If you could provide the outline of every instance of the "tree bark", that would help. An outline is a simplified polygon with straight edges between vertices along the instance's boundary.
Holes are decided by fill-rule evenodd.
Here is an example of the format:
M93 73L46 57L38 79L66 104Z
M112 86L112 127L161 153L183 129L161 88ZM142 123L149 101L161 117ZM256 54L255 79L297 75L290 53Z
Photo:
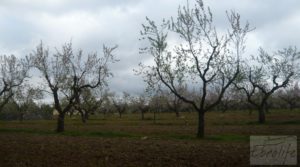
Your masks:
M86 122L86 120L84 112L81 111L80 113L82 122L83 123L85 124Z
M85 114L85 120L89 120L89 112L85 111L84 116Z
M269 113L269 106L268 102L265 102L264 108L265 112L265 113Z
M289 103L289 108L291 112L293 110L295 105L293 104L295 103Z
M204 120L205 113L202 111L198 111L198 124L197 137L199 138L203 138L204 136L204 128L205 126L204 127L205 123L204 125L205 121L204 123L205 118Z
M58 119L57 122L57 127L56 132L64 132L64 123L65 113L59 113Z
M179 118L180 115L178 110L176 108L175 110L176 118Z
M144 112L145 111L141 110L141 119L144 120Z
M153 122L155 125L156 121L156 111L154 109L153 114Z
M69 114L70 114L69 116L71 119L73 115L73 111L70 111Z
M251 108L249 109L248 110L248 115L252 115L252 111L253 112Z
M24 114L21 110L19 117L19 121L22 122L23 122L24 118Z
M258 119L260 120L258 120L260 124L266 123L265 122L265 114L264 107L261 107L259 110L259 118Z

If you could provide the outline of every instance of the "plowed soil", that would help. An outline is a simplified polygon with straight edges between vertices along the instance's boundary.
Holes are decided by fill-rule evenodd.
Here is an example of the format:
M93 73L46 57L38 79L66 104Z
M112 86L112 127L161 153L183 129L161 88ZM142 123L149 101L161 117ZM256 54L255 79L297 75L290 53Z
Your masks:
M10 122L0 121L0 167L12 167L16 166L23 167L27 166L34 167L66 167L73 166L77 167L116 166L122 167L127 166L141 167L144 166L170 166L174 167L189 166L249 166L249 135L297 135L299 139L300 131L300 112L294 112L285 113L281 112L274 112L267 116L268 122L264 125L259 125L255 123L257 116L233 112L224 114L216 113L208 113L206 119L206 137L203 139L195 139L196 125L196 116L194 113L190 114L185 114L180 118L174 118L173 113L157 115L158 119L155 123L151 118L151 114L147 115L148 120L140 120L138 115L132 115L128 114L121 118L113 115L102 117L93 118L84 125L77 119L67 119L66 124L66 132L62 134L56 134L52 131L55 127L55 120L47 121L25 121L22 123L15 121ZM298 144L298 163L299 159L299 142Z

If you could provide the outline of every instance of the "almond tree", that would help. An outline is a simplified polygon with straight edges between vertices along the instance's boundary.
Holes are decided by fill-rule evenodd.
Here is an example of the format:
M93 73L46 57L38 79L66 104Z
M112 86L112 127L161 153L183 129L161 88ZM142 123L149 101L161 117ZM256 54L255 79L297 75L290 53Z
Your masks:
M166 100L167 104L167 108L168 107L170 111L175 112L176 116L176 118L179 118L180 115L179 112L182 108L183 101L171 92L165 92ZM187 91L185 86L179 85L181 87L177 88L178 92L180 92L180 94L186 94L186 90Z
M125 113L126 109L127 111L128 105L129 104L127 104L130 97L130 95L128 93L124 92L123 93L123 97L121 98L116 97L112 97L112 101L114 106L119 114L120 119L121 118L123 113Z
M228 110L231 109L237 109L243 102L243 93L237 89L232 85L233 86L230 86L223 96L223 97L221 101L217 106L216 109L221 112L224 113Z
M293 78L297 76L296 73L298 72L296 63L299 63L300 54L296 48L290 47L278 51L272 54L270 54L261 48L259 50L259 54L256 56L252 56L252 59L248 61L249 63L245 65L240 75L234 84L238 89L243 91L246 94L248 102L256 108L258 112L258 123L265 123L266 118L265 117L266 110L268 109L267 103L270 96L278 90L284 88L288 86Z
M136 103L138 109L141 113L141 118L143 121L145 117L144 116L145 113L149 111L150 108L149 103L149 97L145 92L141 94L133 101Z
M117 47L117 46L110 48L103 45L103 56L100 57L97 53L89 54L84 56L82 49L77 54L73 54L68 57L70 72L71 77L69 85L74 85L72 89L74 97L74 107L81 115L83 123L85 123L88 114L87 111L82 108L82 92L93 89L95 91L99 88L107 86L107 79L112 76L109 68L109 64L118 61L114 57L112 53ZM72 47L70 43L64 48L66 53L72 52Z
M34 100L38 100L43 98L43 94L41 90L37 88L30 87L30 86L28 83L24 85L19 87L13 97L13 100L16 105L20 115L18 119L22 122L24 118L24 116L28 111L30 107L30 105L34 103Z
M298 82L293 83L295 84L291 84L286 88L282 90L278 91L277 96L278 97L286 103L287 103L290 110L292 110L297 107L297 105L300 100L300 88Z
M225 92L239 74L239 59L245 48L244 44L246 34L250 31L248 22L244 27L240 22L240 15L235 12L227 12L227 17L230 24L227 33L220 34L214 24L212 12L209 7L205 7L202 0L197 0L194 8L190 8L188 3L186 7L179 7L177 17L168 20L164 20L161 26L156 25L154 21L146 18L147 22L143 25L143 30L141 31L142 39L148 41L149 47L140 49L142 53L150 54L153 57L154 65L147 65L141 64L140 74L144 76L145 81L155 80L161 83L180 99L186 103L190 104L198 113L198 124L197 137L204 137L205 113L215 107L221 100ZM188 89L196 89L201 97L199 101L183 94L178 91L178 84L182 82L189 87ZM218 88L218 96L212 103L207 103L208 90L214 89ZM173 38L178 44L171 45L168 41L168 34Z
M96 113L97 110L99 110L105 100L106 97L105 97L108 91L109 90L105 90L101 87L100 87L98 88L97 88L92 91L89 89L84 89L81 94L82 104L80 105L83 111L82 120L84 122L89 119L89 115L92 114L92 115Z
M64 132L64 122L65 114L70 111L72 107L73 107L80 112L81 110L81 103L80 99L81 93L83 89L93 89L105 83L105 80L110 74L108 67L109 62L115 61L113 57L112 52L116 47L110 48L103 46L103 56L99 56L99 55L95 53L93 54L83 55L83 51L81 50L77 53L73 53L72 44L70 43L63 45L62 49L55 51L57 52L50 57L49 49L44 48L43 44L41 43L36 50L32 55L34 61L34 65L41 73L46 83L50 90L50 92L53 96L54 104L54 109L59 113L57 123L56 132ZM67 99L66 104L62 104L62 99Z
M23 59L19 59L13 55L9 56L3 55L4 56L0 56L0 112L2 109L9 101L12 98L16 92L18 87L24 82L27 77L28 79L28 74L30 67L30 59L27 57Z

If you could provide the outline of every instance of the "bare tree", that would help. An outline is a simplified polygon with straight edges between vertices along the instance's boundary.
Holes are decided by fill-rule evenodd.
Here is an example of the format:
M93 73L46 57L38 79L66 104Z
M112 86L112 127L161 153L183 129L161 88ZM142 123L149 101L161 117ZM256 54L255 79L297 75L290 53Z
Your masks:
M144 53L148 53L153 56L154 64L149 66L141 64L141 70L140 74L144 76L146 81L153 80L157 80L169 89L175 95L183 101L193 106L198 113L198 124L197 137L204 137L204 117L205 113L215 107L221 100L227 88L229 87L239 74L239 59L244 50L245 35L250 31L248 22L243 28L240 22L240 15L234 12L227 12L228 21L231 25L226 34L220 35L214 25L213 18L210 8L205 7L202 0L197 0L194 8L190 8L188 3L188 5L179 9L177 18L168 20L163 20L162 26L157 26L154 21L147 18L147 24L143 24L143 29L141 33L143 39L147 40L150 46L140 50ZM193 86L201 96L201 100L198 101L182 94L178 91L177 87L180 82L182 82L192 89ZM217 92L218 96L212 103L208 104L206 99L208 91L216 87L218 87L219 92ZM177 39L179 43L173 47L168 45L168 34Z
M43 94L42 91L37 88L30 87L29 84L25 84L25 85L19 87L13 97L13 100L16 105L19 112L19 120L22 122L24 118L24 116L30 107L31 104L34 103L34 100L38 100L43 98Z
M14 95L16 93L17 89L24 81L28 76L28 74L30 67L30 59L27 57L23 59L19 59L17 58L13 55L9 56L3 55L4 56L0 56L0 112L2 109Z
M144 120L145 116L144 118L144 114L148 111L149 111L150 108L149 103L149 98L146 97L148 97L146 93L142 93L144 94L140 94L138 98L136 100L137 106L141 113L141 119Z
M112 98L114 97L114 93L113 92L105 91L103 95L102 100L101 106L99 110L99 112L102 112L104 116L105 115L111 113L113 113L113 108L116 108L113 105Z
M32 54L34 62L34 66L41 72L42 76L45 80L53 96L54 104L54 108L58 113L57 125L56 132L64 132L64 123L65 115L71 108L74 102L75 97L72 93L71 87L69 90L69 96L63 91L68 83L67 83L70 78L69 74L69 70L66 65L68 62L69 56L71 56L71 53L66 53L62 55L59 53L53 54L51 58L49 53L49 49L43 47L43 43L40 43ZM62 105L61 100L67 96L69 97L66 105ZM75 81L72 87L74 87Z
M105 99L105 95L107 91L108 90L103 90L102 87L98 87L100 88L97 88L92 91L89 89L84 89L81 94L81 96L82 102L81 107L83 110L84 114L82 118L83 123L84 122L89 119L89 115L91 114L94 115L98 109L100 109L101 106Z
M89 54L83 57L83 51L81 50L75 55L73 54L67 58L69 58L68 62L70 66L70 74L72 77L71 82L74 86L72 90L74 94L74 107L81 115L83 123L85 123L88 115L87 110L85 112L82 108L81 95L83 90L90 89L94 89L107 86L107 79L113 75L109 70L108 65L117 61L114 57L112 53L117 47L117 46L110 48L103 46L103 55L101 58L97 53ZM64 51L61 55L71 52L72 54L72 48L71 43L64 47Z
M241 92L232 85L233 86L230 86L226 92L225 92L221 101L217 106L216 109L222 112L223 113L230 109L238 109L238 107L243 101L244 100ZM215 98L214 96L213 98Z
M81 110L80 104L81 105L80 97L82 89L93 89L105 83L104 79L110 75L108 67L108 62L114 61L114 59L111 53L117 47L109 48L103 45L103 57L100 57L97 53L85 55L84 57L81 49L77 54L73 53L72 45L70 43L63 45L62 49L61 51L57 50L55 54L50 58L49 49L45 49L42 43L37 47L37 49L32 55L34 62L34 66L42 73L42 77L45 79L48 86L53 97L55 110L59 113L58 118L56 132L64 132L64 122L65 114L73 107L80 112ZM67 99L66 105L62 105L61 100L65 98Z
M112 100L114 106L119 114L120 119L121 118L123 113L125 113L126 110L128 106L128 103L127 105L130 95L128 93L124 92L123 93L123 97L121 98L113 97Z
M166 93L165 93L167 105L170 111L175 112L177 118L179 118L180 115L179 112L182 108L183 101L174 94L172 92L168 92ZM186 86L183 86L179 84L179 88L177 88L178 92L183 95L186 94L187 90L186 91Z
M299 85L297 82L293 84L291 84L287 87L285 89L279 90L277 96L281 99L286 103L288 104L288 108L291 110L292 110L297 107L297 104L300 100L300 90Z
M39 108L40 113L41 112L43 120L44 119L49 120L53 118L53 106L49 104L42 103Z
M281 88L284 88L289 85L290 81L294 77L296 72L296 68L295 64L299 58L299 53L296 48L289 47L285 49L277 51L272 56L260 47L258 56L252 56L252 62L244 67L239 77L236 81L235 86L246 94L248 102L252 104L257 109L259 114L258 119L258 123L265 123L265 113L268 108L268 100L271 95L275 92Z
M150 104L150 109L152 110L153 114L153 123L156 123L157 116L157 112L158 113L162 112L164 104L163 93L161 89L157 89L159 90L155 90L152 94L149 104Z

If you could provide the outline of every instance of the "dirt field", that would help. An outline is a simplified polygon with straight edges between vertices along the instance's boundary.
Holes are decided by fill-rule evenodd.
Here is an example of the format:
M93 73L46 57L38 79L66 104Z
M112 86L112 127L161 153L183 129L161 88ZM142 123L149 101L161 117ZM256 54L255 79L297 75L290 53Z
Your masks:
M263 125L256 124L256 114L250 115L246 112L216 113L218 112L207 113L206 120L206 137L203 139L195 139L196 125L196 113L182 113L181 118L176 118L174 113L162 114L158 114L155 124L150 113L146 115L146 120L140 120L140 115L136 114L126 114L122 119L115 115L111 115L92 117L84 126L78 118L66 120L66 132L57 135L53 132L56 121L25 121L22 123L15 121L10 122L0 121L0 167L25 166L51 166L55 167L66 166L76 166L80 167L89 166L154 166L249 166L249 135L297 135L299 142L300 128L300 111L271 111L267 116L267 123ZM298 141L298 165L300 160L299 145Z

